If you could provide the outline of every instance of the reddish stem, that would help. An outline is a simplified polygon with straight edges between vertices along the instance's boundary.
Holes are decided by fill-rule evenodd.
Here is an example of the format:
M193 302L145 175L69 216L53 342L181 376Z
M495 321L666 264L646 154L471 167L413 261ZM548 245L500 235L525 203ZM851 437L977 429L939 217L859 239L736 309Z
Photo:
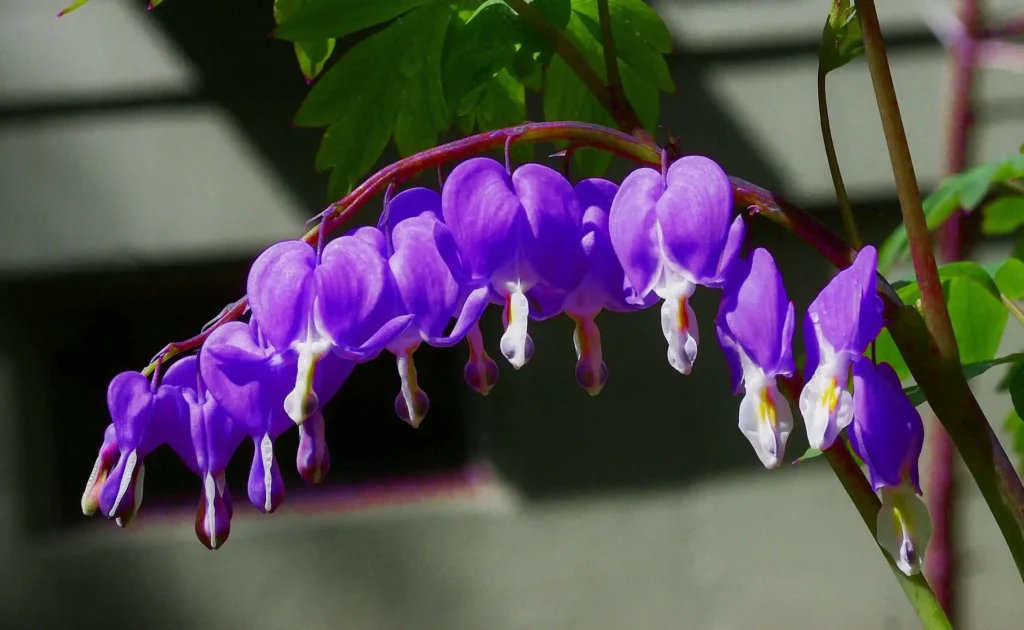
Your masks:
M930 500L930 509L934 531L928 554L927 573L936 595L951 621L955 623L959 606L957 600L957 512L958 496L955 477L956 450L948 433L939 423L932 423L929 438L932 454ZM947 131L948 150L947 159L947 174L955 174L964 170L968 161L970 133L974 119L973 94L980 25L982 21L980 0L959 0L958 5L958 18L963 27L963 36L952 45L953 70L950 86L950 115ZM947 263L964 259L968 246L965 230L965 214L959 210L941 229L938 235L941 256Z

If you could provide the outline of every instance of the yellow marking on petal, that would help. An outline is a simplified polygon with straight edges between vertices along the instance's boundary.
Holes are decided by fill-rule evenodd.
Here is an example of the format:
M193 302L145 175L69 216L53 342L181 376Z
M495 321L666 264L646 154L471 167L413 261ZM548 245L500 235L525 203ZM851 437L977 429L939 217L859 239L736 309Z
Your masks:
M828 386L823 389L820 403L822 407L828 410L830 414L836 413L835 412L840 400L837 377L832 377Z
M777 412L775 403L772 397L771 391L767 388L763 389L759 398L758 414L761 421L768 424L773 427L777 427Z
M683 331L688 331L690 324L686 306L687 304L687 297L678 298L678 305L677 322L678 330Z

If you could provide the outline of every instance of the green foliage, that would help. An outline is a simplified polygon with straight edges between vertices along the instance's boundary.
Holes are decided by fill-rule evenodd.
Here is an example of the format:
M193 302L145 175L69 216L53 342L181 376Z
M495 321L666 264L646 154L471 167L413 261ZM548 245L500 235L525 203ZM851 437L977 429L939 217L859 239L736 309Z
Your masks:
M276 37L294 41L299 62L308 79L320 73L333 52L335 39L374 25L379 28L350 47L321 76L300 107L294 121L297 126L328 127L316 161L317 170L332 170L329 196L334 200L350 191L379 158L391 139L403 157L433 146L454 125L464 134L515 125L526 120L526 89L543 90L544 113L547 120L580 120L614 126L612 118L552 47L503 0L387 0L368 2L349 0L275 0ZM624 92L644 125L653 132L659 115L659 91L675 89L663 55L671 49L671 35L661 19L643 0L610 0L609 6ZM596 0L532 0L529 5L573 43L596 73L604 78L603 48ZM581 177L603 173L612 158L606 153L585 149L573 154ZM534 154L529 146L513 146L514 158L527 161Z
M1024 224L1024 196L1011 196L997 199L983 208L983 220L982 229L985 234L994 235L1003 235L1012 233Z
M1024 262L1017 258L1010 258L1002 262L984 266L985 270L991 275L1000 293L1009 299L1016 300L1024 298Z
M863 54L864 50L860 24L855 6L852 0L835 0L829 12L824 29L819 50L819 67L821 72L826 74L845 65L857 57Z
M429 4L428 0L286 0L287 4L294 5L286 13L273 34L280 39L292 41L309 41L343 37L369 27L387 22L424 4ZM283 0L277 0L274 5L281 4Z
M1018 468L1024 467L1024 421L1016 409L1011 409L1007 417L1004 422L1003 428L1008 432L1011 438L1011 448L1018 458Z
M306 40L295 41L293 45L301 71L308 82L312 81L322 70L333 52L336 42L334 38L314 38ZM296 14L301 14L312 0L274 0L274 14L275 22L279 24L294 18Z
M1013 154L992 162L980 165L963 173L949 177L940 184L939 188L924 201L924 209L929 229L935 230L951 217L959 209L974 210L985 198L993 184L1009 182L1024 177L1024 154ZM902 224L887 239L879 250L879 269L884 273L909 255L909 243L905 228Z
M648 6L639 0L609 0L609 9L619 68L627 98L647 130L653 132L658 120L660 104L659 91L675 91L663 54L671 50L671 37L661 18ZM545 118L549 120L577 120L611 126L615 125L613 118L560 57L554 57L545 78L543 100ZM588 64L603 81L607 81L600 25L596 0L572 0L572 9L565 35L580 51ZM575 151L573 158L581 177L598 176L606 170L612 159L608 154L590 149Z
M960 353L961 361L964 365L989 361L994 358L1008 318L1008 312L1001 299L1000 290L996 282L984 268L972 262L963 261L942 266L939 270L942 286ZM875 356L877 360L886 362L893 366L902 381L911 375L887 330L883 331L875 345ZM897 293L905 304L916 305L921 296L919 287L916 282L898 283Z
M981 375L995 367L1010 364L1014 368L1024 364L1024 353L1017 353L986 361L968 364L963 366L963 372L965 379L970 380ZM903 389L915 406L925 402L925 397L923 393L917 385L914 385Z

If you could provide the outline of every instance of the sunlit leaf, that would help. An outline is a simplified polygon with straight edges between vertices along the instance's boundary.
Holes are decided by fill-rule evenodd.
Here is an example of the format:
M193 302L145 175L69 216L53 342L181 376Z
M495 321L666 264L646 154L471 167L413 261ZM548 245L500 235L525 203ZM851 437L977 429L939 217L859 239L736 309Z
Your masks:
M481 97L486 86L500 70L512 65L518 46L522 39L524 26L520 17L505 3L497 0L487 0L452 36L447 43L444 65L444 87L446 98L460 116L475 106Z
M998 265L993 275L994 280L1000 292L1008 298L1012 300L1024 299L1024 262L1016 258L1009 258Z
M945 179L940 185L924 202L924 209L929 229L933 231L942 225L962 207L969 210L973 209L984 200L993 184L1006 182L1024 177L1024 155L1017 153L980 165L965 172ZM909 254L909 245L905 227L901 224L887 239L879 250L879 270L885 273Z
M992 235L1000 235L1012 233L1024 224L1024 197L1018 196L1010 196L997 199L983 208L983 218L982 229L984 233Z
M300 69L307 81L311 81L322 72L327 61L333 52L335 45L335 39L329 39L294 43L295 53L299 63Z

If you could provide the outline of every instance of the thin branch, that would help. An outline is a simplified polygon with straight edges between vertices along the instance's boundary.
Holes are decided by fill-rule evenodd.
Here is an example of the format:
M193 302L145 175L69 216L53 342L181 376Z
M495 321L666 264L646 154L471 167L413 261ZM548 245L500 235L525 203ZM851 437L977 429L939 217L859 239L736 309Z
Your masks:
M817 91L821 131L831 176L848 238L855 248L861 248L862 241L844 183L838 162L830 127L830 123L827 103L826 82L826 76L819 58Z

